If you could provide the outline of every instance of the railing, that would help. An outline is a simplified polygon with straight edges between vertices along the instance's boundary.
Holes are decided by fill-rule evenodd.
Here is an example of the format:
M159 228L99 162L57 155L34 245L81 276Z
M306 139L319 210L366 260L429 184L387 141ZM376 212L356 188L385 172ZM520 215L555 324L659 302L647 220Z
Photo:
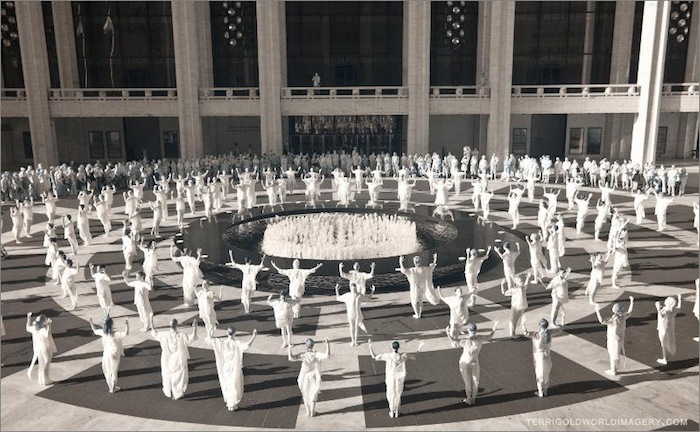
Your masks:
M385 87L288 87L282 88L282 99L396 99L408 97L408 91L407 87L390 87Z
M26 93L25 89L2 89L0 94L0 98L4 100L26 100Z
M700 93L700 83L680 83L678 84L664 84L662 88L662 96L672 96L684 95L695 96Z
M51 89L49 92L49 99L55 101L78 101L101 100L109 100L113 101L118 100L132 101L155 100L177 100L177 90L173 88L123 89L102 89L92 88L90 89Z
M257 100L260 98L259 93L259 88L255 87L247 87L243 88L216 88L200 89L200 100Z
M455 98L486 98L490 97L490 88L483 86L442 86L438 87L430 87L430 98L437 98L441 99L444 98L448 99Z
M624 96L639 96L639 86L635 84L576 84L574 85L568 85L512 86L512 97L519 97L601 97Z

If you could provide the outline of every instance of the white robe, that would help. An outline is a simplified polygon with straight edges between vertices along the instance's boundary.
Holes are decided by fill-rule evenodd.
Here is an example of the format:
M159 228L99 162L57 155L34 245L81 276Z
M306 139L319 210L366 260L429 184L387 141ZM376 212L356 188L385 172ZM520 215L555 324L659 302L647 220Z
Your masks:
M404 384L406 376L406 362L409 358L407 354L391 352L377 355L376 360L382 361L386 362L385 373L386 397L391 411L396 411L399 409L401 397L404 389Z
M187 388L189 379L188 368L188 362L189 356L188 345L192 343L197 337L193 334L187 334L170 330L158 332L156 338L160 343L162 351L161 358L162 390L167 397L172 397L177 400L183 396Z
M243 353L250 348L250 344L235 339L225 338L217 338L215 339L207 339L214 351L218 376L224 400L228 408L232 408L238 405L242 399L244 390L243 367L242 361Z
M118 373L121 357L124 356L123 343L123 338L127 336L125 332L115 332L111 335L105 334L102 329L97 329L94 332L96 336L100 336L103 348L102 367L103 373L108 384L111 383L112 387L116 382L118 377Z
M27 331L32 334L33 355L37 358L38 364L38 381L40 385L47 385L50 381L50 365L54 355L57 351L57 349L52 335L47 327L44 327L38 330L32 325L27 327Z
M308 351L299 355L302 361L302 366L297 381L305 403L316 403L322 379L321 377L320 366L322 362L328 359L328 355L325 353L312 351Z

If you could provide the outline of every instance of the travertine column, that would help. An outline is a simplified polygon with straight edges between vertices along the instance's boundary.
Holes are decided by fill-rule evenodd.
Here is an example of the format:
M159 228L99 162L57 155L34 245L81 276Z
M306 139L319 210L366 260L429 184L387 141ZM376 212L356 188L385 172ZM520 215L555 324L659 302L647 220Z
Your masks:
M50 80L48 59L41 2L21 2L15 2L23 73L26 92L29 117L29 123L35 164L41 163L45 168L52 165L57 165L59 161L56 137L55 126L50 114L48 99L48 92L50 88Z
M581 84L590 84L590 77L592 68L593 50L595 27L595 20L596 2L589 0L586 4L585 24L584 33L584 52L582 64Z
M633 129L631 155L632 162L642 165L647 162L655 163L656 154L656 145L660 103L663 79L666 46L668 38L668 30L670 7L670 0L662 1L648 1L644 4L638 73L638 84L640 88L639 108Z
M80 80L76 47L75 32L75 28L73 20L71 1L59 1L53 0L51 4L52 11L57 54L60 83L61 88L80 88Z
M610 79L610 83L618 84L627 83L629 79L630 57L633 39L635 2L621 0L616 2L615 7L615 11L611 60Z
M200 65L202 58L199 47L201 47L199 21L198 15L201 11L196 2L175 1L171 2L172 14L176 77L177 83L179 130L182 157L204 157L202 122L200 115L199 97Z
M256 4L257 26L258 60L260 99L260 124L262 153L269 152L281 154L283 147L283 141L281 107L282 63L286 63L286 58L282 58L281 44L286 44L286 41L281 39L280 27L285 24L285 8L284 1L272 0L258 0Z
M489 80L491 95L490 110L489 114L487 144L487 157L494 153L502 160L508 155L510 148L511 87L512 83L513 51L513 44L515 20L515 1L500 1L492 6L490 24L490 36Z
M634 23L635 2L627 1L616 1L611 59L610 80L610 84L626 84L629 80L630 60ZM624 114L618 113L608 114L612 119L612 126L610 148L610 159L620 159L624 157L621 154L621 142L625 134L623 129L624 121Z
M425 154L429 147L429 102L430 80L430 43L431 9L429 0L411 0L404 2L404 44L407 48L408 59L407 64L408 110L407 145L407 151L412 154L417 153Z
M210 3L207 1L196 1L197 17L201 31L199 33L199 48L201 57L199 75L199 83L201 88L209 88L214 87L213 66L212 41L211 28Z
M491 14L493 3L489 1L479 1L478 8L477 58L476 83L479 92L488 93L489 82L490 42L489 33ZM478 141L474 143L471 147L477 147L482 154L486 149L488 134L488 114L480 114L478 120Z

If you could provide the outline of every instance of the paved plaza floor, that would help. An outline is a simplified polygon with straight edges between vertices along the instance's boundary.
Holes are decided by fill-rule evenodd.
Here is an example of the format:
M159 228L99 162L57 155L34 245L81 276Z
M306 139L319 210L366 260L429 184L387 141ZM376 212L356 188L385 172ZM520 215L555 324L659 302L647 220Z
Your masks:
M509 339L507 326L510 299L501 294L502 266L498 265L479 275L479 294L469 318L484 330L500 321L494 339L481 351L481 380L475 406L463 404L464 387L457 363L462 350L451 347L444 331L449 319L447 305L425 305L422 319L413 319L407 284L404 290L379 291L363 308L368 335L361 332L359 347L351 347L344 303L337 302L333 290L311 289L302 306L302 317L294 322L294 342L299 353L306 338L330 341L332 356L324 365L316 417L306 417L297 381L300 364L289 362L266 297L273 289L264 274L249 314L244 314L240 301L240 286L224 286L222 300L216 304L220 337L230 325L246 340L255 328L259 336L244 359L245 392L238 411L228 412L222 398L213 353L204 340L205 330L200 326L200 337L190 349L189 386L182 400L168 400L161 391L160 346L146 333L141 333L132 292L120 275L124 267L120 236L123 201L115 195L112 235L104 238L98 219L92 220L93 245L81 248L75 258L82 268L76 280L80 298L77 310L68 311L69 302L49 280L42 243L46 221L42 205L36 204L32 237L17 245L11 238L8 206L3 206L4 228L2 240L10 256L2 261L1 287L2 315L7 332L0 345L2 362L0 430L249 430L253 429L342 430L698 430L699 413L697 320L692 311L695 296L694 281L698 276L698 236L693 226L692 202L698 199L697 167L693 167L687 195L675 198L668 215L668 229L657 232L653 197L646 201L647 217L641 225L634 224L633 198L628 192L612 192L612 203L632 219L629 224L629 268L622 273L619 290L611 288L609 267L597 299L607 317L612 303L635 297L634 311L627 325L626 354L618 376L609 376L605 326L600 325L584 294L590 271L589 253L606 251L607 226L600 241L593 240L594 204L589 212L582 235L575 234L576 211L567 211L563 190L557 204L565 219L566 251L561 264L572 269L564 332L552 340L551 390L546 398L537 397L531 342L524 338ZM101 369L102 344L90 331L89 316L97 323L102 318L88 264L108 265L115 305L111 313L118 329L129 315L132 333L126 340L119 376L120 392L109 394ZM151 297L157 327L163 328L176 316L188 333L199 311L182 305L181 268L169 259L169 248L177 241L173 206L156 242L160 268ZM390 419L385 395L384 363L371 361L366 342L370 334L376 351L388 352L391 339L400 340L404 352L415 352L421 340L425 348L409 363L400 417ZM46 388L27 378L26 371L32 356L31 336L25 330L27 312L51 316L57 352L50 370L54 384ZM537 231L537 206L543 189L538 185L535 201L522 200L520 227L511 233L507 199L508 183L491 181L494 193L488 225L520 237ZM678 352L665 367L655 362L660 354L654 303L681 293L683 302L675 323ZM541 317L549 318L551 297L542 284L532 284L528 294L527 322L533 330ZM450 195L451 209L474 215L469 185L464 185L460 196ZM424 180L418 180L412 199L420 206L431 206L433 199ZM380 199L396 202L396 181L387 178ZM523 273L530 267L527 246L523 239L516 269ZM76 199L60 199L58 214L76 213ZM151 211L143 210L144 238L149 239ZM200 202L197 215L187 219L191 227L205 222ZM230 194L220 217L230 217L235 195ZM333 199L328 179L323 185L322 201ZM59 244L64 251L70 251L59 227ZM457 256L440 256L440 263L458 262ZM202 241L203 252L220 246ZM583 187L593 193L592 205L600 195L597 189ZM311 288L322 285L312 277L308 281ZM464 286L463 280L442 288ZM291 199L304 200L299 190ZM464 244L460 248L489 246ZM261 189L259 201L267 199ZM358 198L367 198L366 189Z

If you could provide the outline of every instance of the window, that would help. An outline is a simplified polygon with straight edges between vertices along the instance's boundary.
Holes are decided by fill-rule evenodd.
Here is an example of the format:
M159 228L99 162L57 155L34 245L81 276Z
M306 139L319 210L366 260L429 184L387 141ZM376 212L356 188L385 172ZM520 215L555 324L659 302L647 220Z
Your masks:
M657 134L656 152L657 156L662 156L666 151L666 147L668 127L659 127Z
M582 154L583 130L583 128L570 128L569 137L569 154Z
M512 151L513 155L525 155L527 152L527 128L513 128L513 136Z
M92 159L104 158L105 154L104 146L103 131L92 131L88 133L89 145L89 152Z
M106 131L108 154L108 158L121 158L122 154L121 135L119 131Z
M286 1L285 6L286 13L287 79L289 86L311 87L314 71L319 73L323 87L338 86L351 79L361 86L400 86L402 82L403 2L389 1ZM337 67L350 67L356 71L356 75L337 74Z
M163 131L164 152L165 158L179 158L179 131Z
M26 159L33 159L33 150L32 146L31 135L29 131L23 131L22 138L23 136L23 141L24 155Z
M454 5L460 8L459 14L464 16L464 22L453 22L447 20L456 16L453 11L453 7L444 1L438 2L433 1L431 5L431 67L430 78L432 86L487 85L486 71L477 71L478 10L479 2L470 1L463 5ZM464 31L463 43L456 46L451 42L452 36L457 36ZM484 73L483 79L480 74Z
M84 88L109 88L132 87L138 88L157 87L176 87L174 48L170 2L148 1L124 1L112 2L72 1L76 48L80 78L80 86Z
M601 151L602 128L598 127L594 127L592 128L588 128L587 133L587 145L586 150L588 155L600 155Z

